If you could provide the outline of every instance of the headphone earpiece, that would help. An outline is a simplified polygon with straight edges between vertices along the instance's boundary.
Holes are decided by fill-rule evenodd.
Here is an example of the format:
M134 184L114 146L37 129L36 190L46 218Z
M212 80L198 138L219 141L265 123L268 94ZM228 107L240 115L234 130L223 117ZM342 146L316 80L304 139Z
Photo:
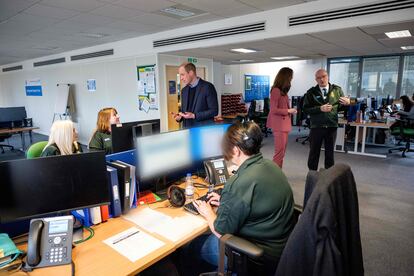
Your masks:
M186 200L185 191L184 189L179 187L175 185L173 185L168 188L167 193L168 199L172 206L175 207L180 207L184 206Z

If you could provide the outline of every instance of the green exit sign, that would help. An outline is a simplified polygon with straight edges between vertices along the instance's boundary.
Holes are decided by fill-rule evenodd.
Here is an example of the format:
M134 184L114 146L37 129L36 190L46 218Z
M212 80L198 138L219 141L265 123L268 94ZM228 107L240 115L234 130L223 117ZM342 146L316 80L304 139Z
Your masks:
M188 60L188 62L193 63L197 63L197 58L195 58L189 57Z

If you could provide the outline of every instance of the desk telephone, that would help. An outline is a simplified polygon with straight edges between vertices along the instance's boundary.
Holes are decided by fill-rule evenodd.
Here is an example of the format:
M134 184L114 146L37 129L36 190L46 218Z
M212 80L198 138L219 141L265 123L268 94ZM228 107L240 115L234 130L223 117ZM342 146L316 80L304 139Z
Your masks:
M71 264L72 248L73 218L72 216L61 216L57 217L35 219L31 219L30 226L28 244L28 248L26 264L31 268L35 268L67 264Z
M227 168L227 167L223 158L219 158L219 159L208 160L204 162L204 165L208 180L208 182L214 185L224 185L229 177L229 174Z

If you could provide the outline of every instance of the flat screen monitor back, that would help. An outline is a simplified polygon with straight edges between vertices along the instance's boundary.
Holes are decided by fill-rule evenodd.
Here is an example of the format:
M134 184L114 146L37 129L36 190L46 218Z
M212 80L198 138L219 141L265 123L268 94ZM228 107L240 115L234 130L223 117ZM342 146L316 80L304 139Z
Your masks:
M110 198L110 192L107 177L105 157L104 152L93 152L89 153L30 159L16 160L5 162L0 162L0 174L2 177L0 188L0 221L5 222L78 209L106 204L109 204Z
M113 153L121 152L133 149L135 148L135 137L143 136L138 133L133 133L136 131L136 127L145 124L152 124L152 133L150 134L155 134L160 132L160 120L156 120L138 121L132 122L128 122L120 124L115 124L111 125L112 147Z

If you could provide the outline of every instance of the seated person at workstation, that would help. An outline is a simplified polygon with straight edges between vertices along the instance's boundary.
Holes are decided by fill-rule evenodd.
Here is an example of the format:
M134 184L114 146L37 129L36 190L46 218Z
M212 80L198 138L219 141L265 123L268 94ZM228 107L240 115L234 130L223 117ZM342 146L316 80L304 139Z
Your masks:
M217 268L219 255L218 240L224 234L234 234L250 241L264 249L265 255L262 261L267 275L273 275L276 270L277 265L290 233L293 228L292 219L294 204L292 191L286 177L278 166L269 160L264 159L260 151L262 140L262 134L259 126L253 122L237 123L229 127L223 139L223 150L224 158L238 167L237 171L227 182L221 194L211 193L208 202L200 201L195 201L194 204L201 215L206 218L212 234L202 236L196 239L185 248L184 254L190 253L187 259L196 256L200 259L189 262L185 270L194 271L197 261L207 262ZM219 206L216 212L211 205Z
M116 124L120 122L120 118L116 109L112 107L107 107L109 108L104 108L99 111L97 119L97 123L96 128L89 142L89 149L97 151L98 150L104 150L106 155L112 153L111 125L112 124Z
M400 99L402 102L403 107L402 110L398 111L397 114L400 115L407 117L411 119L414 119L414 101L409 98L409 96L405 95L404 95L400 97Z
M77 134L72 121L68 120L58 120L60 121L55 121L52 125L50 133L49 140L46 146L42 152L41 157L61 155L67 155L75 153L79 153L83 151L77 142Z

